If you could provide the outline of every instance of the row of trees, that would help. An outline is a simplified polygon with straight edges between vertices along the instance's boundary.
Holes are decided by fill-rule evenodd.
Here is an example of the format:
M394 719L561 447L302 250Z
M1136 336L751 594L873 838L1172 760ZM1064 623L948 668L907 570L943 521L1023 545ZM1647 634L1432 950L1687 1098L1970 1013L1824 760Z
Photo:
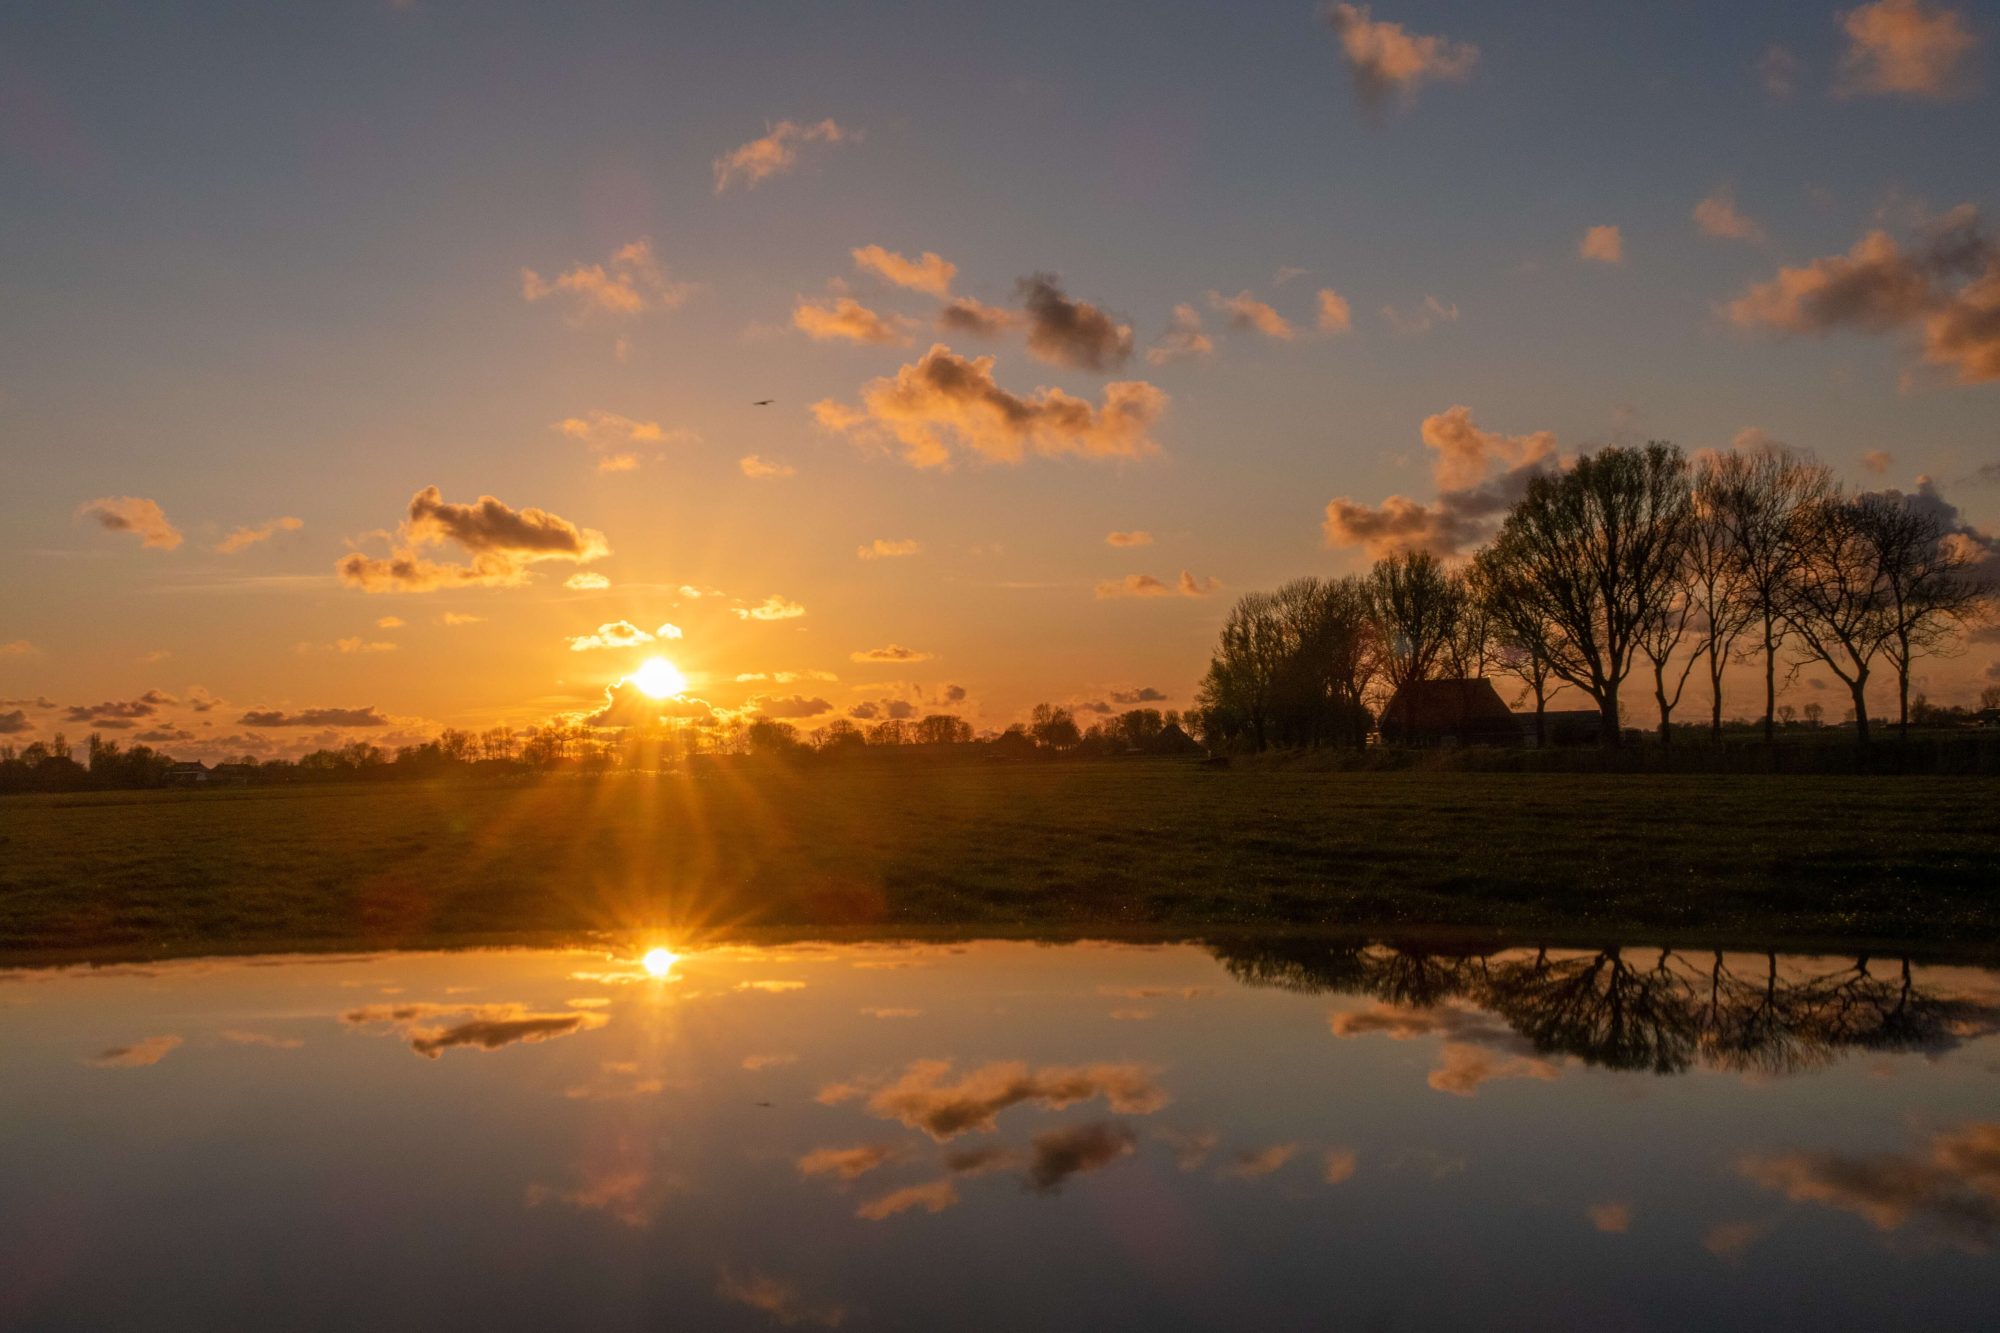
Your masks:
M1551 694L1574 686L1599 708L1604 743L1619 744L1621 695L1634 671L1645 671L1663 740L1671 740L1672 716L1698 666L1710 687L1712 734L1722 734L1723 674L1731 661L1757 660L1763 669L1763 736L1775 738L1780 667L1823 666L1849 690L1858 739L1869 739L1868 686L1883 662L1896 672L1899 725L1909 725L1911 666L1924 655L1951 652L1995 591L1980 569L1985 554L1932 495L1846 492L1825 465L1779 447L1707 456L1693 463L1669 443L1609 448L1533 479L1491 543L1458 570L1421 551L1384 557L1368 574L1333 580L1306 578L1240 600L1227 620L1199 696L1199 724L1213 744L1291 745L1366 744L1370 709L1414 681L1502 672L1519 678L1534 701L1538 737Z

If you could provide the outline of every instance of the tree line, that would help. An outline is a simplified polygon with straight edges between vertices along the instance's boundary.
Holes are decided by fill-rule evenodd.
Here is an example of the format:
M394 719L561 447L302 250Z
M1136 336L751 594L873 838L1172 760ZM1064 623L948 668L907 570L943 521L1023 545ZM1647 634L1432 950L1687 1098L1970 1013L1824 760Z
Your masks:
M1545 743L1548 699L1572 686L1598 709L1602 743L1620 744L1622 699L1635 673L1650 694L1662 741L1672 741L1673 714L1698 669L1709 687L1711 736L1723 733L1723 671L1734 660L1762 665L1762 732L1767 743L1777 735L1779 678L1807 665L1823 666L1849 691L1858 741L1870 739L1869 683L1884 667L1896 676L1898 726L1910 724L1912 665L1924 656L1952 652L1996 591L1979 566L1988 553L1953 524L1954 514L1930 495L1848 491L1819 461L1778 447L1689 458L1658 440L1639 447L1610 446L1531 480L1489 544L1456 569L1425 550L1388 555L1363 574L1334 579L1307 577L1238 600L1225 622L1191 718L1212 748L1366 745L1380 708L1416 682L1511 674L1533 700L1536 740Z

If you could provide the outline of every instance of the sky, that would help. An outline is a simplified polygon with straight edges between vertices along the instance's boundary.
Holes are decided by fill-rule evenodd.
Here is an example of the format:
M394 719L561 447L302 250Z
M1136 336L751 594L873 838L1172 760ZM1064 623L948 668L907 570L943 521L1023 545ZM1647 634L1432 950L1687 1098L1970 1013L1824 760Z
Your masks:
M305 8L238 4L11 6L0 18L0 547L0 742L99 728L201 757L607 714L607 690L654 654L675 662L704 706L798 722L948 710L997 729L1035 704L1187 706L1232 597L1302 574L1346 574L1399 543L1466 554L1492 524L1491 494L1524 466L1656 437L1695 451L1775 441L1813 452L1858 487L1932 488L1974 529L2000 527L2000 195L1992 59L2000 5L1923 0L1837 5L1123 3L945 7L796 0L697 5L334 0ZM2000 646L1979 643L1920 672L1932 698L1965 701L2000 674ZM1727 709L1753 712L1747 675Z

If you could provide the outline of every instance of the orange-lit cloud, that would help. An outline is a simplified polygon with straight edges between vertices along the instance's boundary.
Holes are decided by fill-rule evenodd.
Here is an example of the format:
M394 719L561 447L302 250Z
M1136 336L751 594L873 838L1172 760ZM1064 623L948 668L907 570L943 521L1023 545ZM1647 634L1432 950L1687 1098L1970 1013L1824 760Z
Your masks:
M1321 332L1334 334L1350 332L1352 325L1352 316L1350 303L1332 288L1320 288L1316 295L1317 307L1316 325Z
M356 551L338 561L335 568L343 582L368 592L421 592L456 586L517 584L523 580L530 565L547 560L567 560L585 563L610 554L602 534L538 508L513 509L490 494L470 504L444 502L437 486L430 486L412 496L401 532L402 548L389 558L375 558ZM416 554L422 547L454 541L473 557L467 565L433 562Z
M952 441L990 461L1017 463L1028 455L1136 458L1158 451L1147 433L1168 402L1166 393L1142 381L1122 381L1106 384L1103 404L1097 408L1056 388L1042 388L1026 398L1009 392L994 382L992 356L967 359L936 343L919 361L864 386L858 412L829 399L814 405L814 415L823 428L863 440L892 439L901 446L905 460L918 467L943 467L952 462Z
M794 326L815 340L842 340L865 344L908 344L913 322L899 316L885 317L851 297L839 296L820 301L799 298L791 318Z
M1971 1122L1954 1131L1934 1134L1922 1151L1850 1155L1833 1152L1809 1152L1745 1158L1738 1166L1740 1173L1762 1187L1794 1201L1815 1203L1862 1217L1879 1230L1891 1233L1919 1220L1949 1241L1972 1252L1985 1252L2000 1235L2000 1122Z
M985 304L974 298L961 296L953 300L941 309L938 316L938 325L942 331L969 334L982 337L991 337L1025 322L1025 317L1018 312Z
M532 269L521 269L522 297L532 303L559 296L569 300L573 322L581 322L596 314L627 316L679 307L694 290L693 284L669 280L666 272L653 253L650 238L642 238L617 249L605 264L580 264L547 281Z
M775 720L802 719L821 715L833 710L832 702L822 698L795 694L787 697L753 696L745 707L763 717Z
M1892 455L1885 451L1877 449L1865 451L1861 458L1862 466L1865 471L1878 476L1885 474L1894 461Z
M1352 1178L1357 1168L1357 1156L1351 1149L1335 1148L1325 1151L1322 1161L1322 1173L1324 1182L1330 1185L1342 1183Z
M1299 1145L1295 1143L1280 1143L1257 1149L1238 1151L1220 1171L1223 1176L1235 1179L1258 1179L1276 1172L1296 1155Z
M893 1119L943 1142L965 1132L993 1130L996 1115L1016 1105L1035 1104L1054 1110L1100 1097L1118 1114L1150 1114L1165 1105L1168 1099L1145 1067L1134 1064L1104 1064L1071 1067L1049 1066L1033 1069L1022 1062L1000 1062L979 1066L952 1082L950 1061L923 1060L913 1062L897 1080L868 1094L867 1108L880 1118ZM824 1104L835 1104L863 1094L864 1088L854 1084L836 1084L821 1090L817 1098Z
M564 588L575 591L588 591L608 589L611 585L609 578L603 574L587 571L583 571L572 575L565 581Z
M855 265L863 271L870 272L898 286L943 298L947 296L957 272L957 267L935 253L926 251L916 261L877 245L868 245L850 251Z
M809 1177L830 1176L842 1181L851 1181L898 1157L901 1151L896 1145L879 1143L846 1148L820 1148L797 1159L796 1166L801 1175Z
M446 1050L459 1047L489 1051L518 1043L537 1043L601 1027L608 1021L604 1015L586 1011L532 1012L519 1003L468 1005L409 1003L367 1006L342 1013L340 1021L352 1026L387 1025L405 1036L412 1050L427 1058L436 1059Z
M778 594L770 594L763 602L754 606L731 608L738 619L768 622L797 618L806 615L806 609L802 604Z
M1632 1218L1631 1206L1621 1202L1609 1202L1590 1206L1586 1211L1593 1227L1602 1233L1621 1234L1629 1230Z
M873 542L857 548L857 557L864 560L873 560L906 557L918 554L922 545L915 539L890 540L877 538Z
M1111 547L1127 548L1151 545L1155 539L1150 532L1144 530L1110 531L1105 538L1105 543Z
M814 143L833 145L858 141L862 136L860 132L840 126L830 118L816 123L803 125L788 119L770 125L765 135L742 145L716 158L713 164L714 192L719 195L736 185L750 190L767 179L790 171L797 165L801 146Z
M1370 6L1338 3L1325 10L1328 20L1338 36L1344 60L1354 78L1357 94L1366 109L1377 110L1393 96L1408 104L1425 82L1464 80L1469 75L1479 56L1478 47L1439 36L1412 34L1397 23L1373 20Z
M932 660L933 654L908 648L899 644L892 643L882 647L856 651L850 655L851 660L860 663L912 663Z
M1618 226L1609 224L1588 226L1578 246L1578 254L1581 259L1612 265L1622 264L1624 257L1622 231Z
M1101 372L1115 369L1128 359L1133 347L1133 330L1090 303L1066 296L1055 273L1038 273L1019 281L1018 287L1028 324L1027 343L1030 353L1051 364Z
M129 729L139 721L156 716L161 707L174 704L176 699L154 688L131 700L112 700L91 704L67 706L65 720L72 723L85 723L104 729Z
M109 531L131 533L139 538L144 549L173 550L183 543L183 535L166 517L161 506L154 500L139 496L101 497L78 507L77 516L91 519Z
M390 719L371 706L360 708L322 707L289 712L281 710L250 710L237 719L241 725L257 728L313 727L346 728L370 728L390 725Z
M1457 322L1460 317L1460 311L1456 304L1447 304L1432 295L1426 295L1422 303L1402 311L1391 305L1384 305L1379 312L1394 334L1400 337L1417 337L1427 333L1439 324Z
M254 526L240 526L234 529L217 544L215 550L222 554L234 554L264 541L281 532L294 532L302 529L304 523L299 518L287 516L273 519Z
M1184 569L1175 583L1169 584L1149 574L1130 574L1119 580L1101 582L1096 585L1095 594L1098 599L1177 597L1199 598L1210 595L1221 588L1221 581L1215 578L1197 578Z
M1396 494L1374 507L1341 496L1327 504L1322 533L1329 548L1362 546L1373 558L1406 550L1426 550L1448 556L1484 541L1501 515L1524 495L1530 481L1556 464L1556 439L1549 431L1513 436L1482 430L1473 423L1469 408L1459 405L1425 419L1419 431L1424 444L1435 452L1432 474L1440 489L1436 500L1429 504ZM1496 466L1505 470L1489 476Z
M626 471L638 466L640 459L632 450L639 446L666 444L670 438L679 443L700 444L699 437L685 430L668 431L657 421L639 420L600 410L593 410L580 417L568 417L554 424L553 428L566 437L584 444L595 457L600 471Z
M1420 426L1420 438L1425 447L1433 451L1433 479L1442 489L1457 489L1478 483L1497 466L1516 467L1554 458L1558 447L1555 435L1547 430L1516 436L1481 429L1473 422L1471 409L1461 403L1424 419Z
M180 1036L171 1034L147 1038L129 1045L109 1048L86 1060L85 1063L97 1068L133 1068L153 1066L184 1043Z
M1799 267L1785 267L1771 280L1756 284L1724 309L1738 326L1820 336L1842 328L1877 333L1907 329L1918 333L1926 361L1953 368L1961 384L2000 379L2000 249L1981 231L1976 208L1964 204L1938 221L1908 250L1883 230L1870 231L1844 255L1824 256Z
M796 475L796 469L791 465L773 460L767 460L755 454L745 456L739 460L739 469L744 476L753 479L779 479Z
M627 621L621 620L602 624L593 632L569 637L566 641L571 651L586 651L634 647L655 641L655 635ZM680 637L677 629L670 637Z
M1296 336L1293 326L1269 304L1257 299L1245 289L1234 296L1226 297L1215 291L1210 291L1207 296L1211 307L1227 316L1232 327L1246 331L1253 331L1273 339L1289 340Z
M1697 203L1692 211L1693 220L1702 232L1712 237L1761 243L1766 237L1760 224L1738 211L1732 190L1724 186Z
M1842 14L1841 27L1849 43L1841 59L1835 90L1841 95L1899 95L1932 100L1952 98L1972 90L1972 55L1979 42L1960 12L1921 0L1878 0Z
M1213 353L1214 342L1203 330L1200 314L1192 305L1181 303L1174 307L1172 321L1166 334L1146 352L1149 364L1161 365L1184 359L1203 357Z
M930 1182L901 1188L862 1204L856 1211L856 1216L864 1220L879 1221L915 1208L934 1214L956 1205L961 1199L951 1178L941 1178Z

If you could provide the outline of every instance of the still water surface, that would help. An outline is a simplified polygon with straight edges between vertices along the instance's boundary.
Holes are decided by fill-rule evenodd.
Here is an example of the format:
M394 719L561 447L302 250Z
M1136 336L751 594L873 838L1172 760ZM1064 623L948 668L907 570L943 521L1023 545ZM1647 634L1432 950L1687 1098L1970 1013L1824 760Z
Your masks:
M724 1329L791 1328L1994 1328L2000 1321L2000 974L1887 959L1575 950L1474 955L1297 941L1211 947L1014 943L736 947L665 957L543 950L272 958L0 973L0 1328Z

